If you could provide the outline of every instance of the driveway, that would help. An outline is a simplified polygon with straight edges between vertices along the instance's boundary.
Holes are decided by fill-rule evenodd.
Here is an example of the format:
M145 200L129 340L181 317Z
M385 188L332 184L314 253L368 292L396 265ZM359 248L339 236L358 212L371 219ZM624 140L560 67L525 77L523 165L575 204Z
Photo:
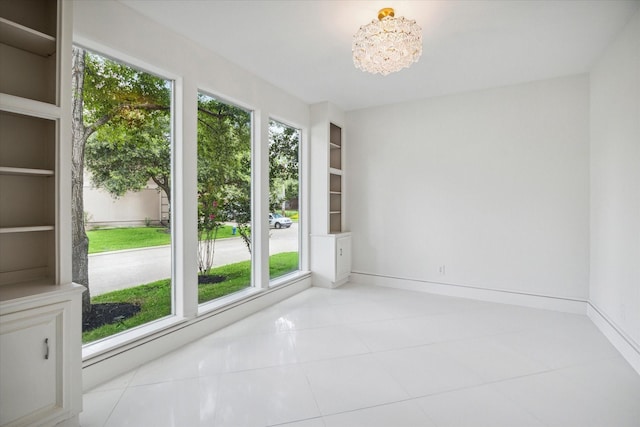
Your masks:
M123 289L158 280L171 277L171 246L156 247L94 254L89 256L89 283L92 297L115 290ZM242 238L232 238L216 240L214 262L214 267L251 259ZM283 252L298 251L298 224L294 223L289 229L270 229L270 255Z

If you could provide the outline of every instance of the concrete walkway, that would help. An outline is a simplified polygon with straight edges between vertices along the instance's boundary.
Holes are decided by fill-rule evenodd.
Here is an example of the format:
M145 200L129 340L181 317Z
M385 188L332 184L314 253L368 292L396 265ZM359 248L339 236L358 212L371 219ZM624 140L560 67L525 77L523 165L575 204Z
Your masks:
M122 289L171 277L171 246L165 246L111 252L89 255L89 284L92 296L96 296L110 291ZM215 267L251 259L249 253L242 239L238 238L221 239L216 241L214 261L213 266ZM298 250L298 224L294 223L289 229L270 230L270 255Z

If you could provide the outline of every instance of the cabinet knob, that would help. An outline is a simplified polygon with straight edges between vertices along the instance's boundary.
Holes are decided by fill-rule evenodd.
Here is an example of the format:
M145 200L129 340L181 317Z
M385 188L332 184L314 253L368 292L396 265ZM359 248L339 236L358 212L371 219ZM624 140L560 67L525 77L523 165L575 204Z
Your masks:
M47 360L49 359L49 342L48 338L45 338L44 343L45 350L44 359Z

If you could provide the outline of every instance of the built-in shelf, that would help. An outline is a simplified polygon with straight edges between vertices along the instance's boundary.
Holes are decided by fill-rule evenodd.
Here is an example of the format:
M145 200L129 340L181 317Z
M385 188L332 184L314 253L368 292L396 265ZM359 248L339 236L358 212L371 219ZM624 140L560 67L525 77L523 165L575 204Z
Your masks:
M61 114L61 109L56 105L32 99L25 98L5 93L0 93L0 110L3 111L37 117L47 119L59 119Z
M16 175L39 176L54 176L54 170L38 169L22 168L10 167L6 167L0 166L0 174L7 175Z
M342 230L342 178L343 173L342 166L342 128L330 122L329 127L329 205L329 233L340 233Z
M22 50L46 57L55 54L56 50L56 41L55 37L48 35L1 17L0 18L0 42Z
M52 225L43 225L39 226L33 226L11 227L4 227L0 228L0 234L17 233L38 232L47 231L51 231L56 228Z
M70 230L71 205L71 178L67 173L71 158L71 98L72 0L0 0L0 325L0 371L0 426L77 426L82 403L81 320L81 295L83 287L71 283L71 235L61 231Z

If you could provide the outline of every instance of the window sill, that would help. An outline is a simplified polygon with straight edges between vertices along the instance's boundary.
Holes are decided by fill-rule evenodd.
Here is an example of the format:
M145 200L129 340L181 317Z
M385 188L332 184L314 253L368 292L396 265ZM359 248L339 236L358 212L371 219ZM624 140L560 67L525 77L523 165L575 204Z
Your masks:
M107 355L115 351L119 352L131 347L135 347L149 340L153 339L155 335L161 332L165 333L178 326L182 325L189 320L175 316L169 316L132 329L110 337L106 337L100 340L83 345L82 350L82 356L83 364L91 364L94 359L101 359L100 356Z
M277 288L277 287L298 281L305 278L310 277L311 273L310 271L304 271L298 270L279 277L269 282L269 289Z

